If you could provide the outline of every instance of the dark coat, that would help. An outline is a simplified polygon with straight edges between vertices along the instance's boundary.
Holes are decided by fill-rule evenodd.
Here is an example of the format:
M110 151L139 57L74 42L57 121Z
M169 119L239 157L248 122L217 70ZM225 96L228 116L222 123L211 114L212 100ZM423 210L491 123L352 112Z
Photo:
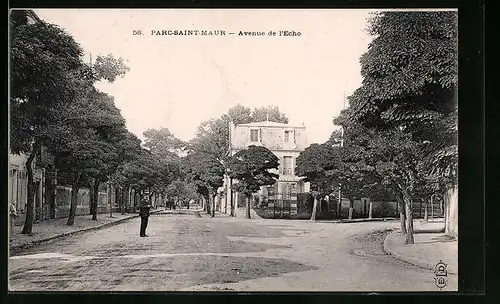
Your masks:
M143 201L145 202L142 202L139 208L139 215L142 217L149 217L150 213L150 209L151 207L147 201Z

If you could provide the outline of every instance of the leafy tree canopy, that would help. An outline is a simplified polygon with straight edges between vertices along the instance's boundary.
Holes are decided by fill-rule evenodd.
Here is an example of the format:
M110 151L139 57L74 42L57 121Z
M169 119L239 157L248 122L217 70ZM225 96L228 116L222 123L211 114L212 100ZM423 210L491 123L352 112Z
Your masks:
M198 187L197 191L201 194L207 194L207 192L216 193L217 189L223 185L223 178L225 170L221 163L211 155L203 152L198 152L196 151L189 154L182 159L182 165L183 171L187 173L187 178L193 182Z
M159 129L149 129L144 132L144 147L148 148L155 155L162 158L167 161L179 161L179 155L183 150L186 144L181 140L175 137L173 133L167 128L161 128Z
M457 55L458 44L457 12L386 12L375 15L369 22L369 32L375 37L367 51L361 58L362 85L349 98L349 106L334 123L346 126L354 119L369 127L379 130L401 130L411 135L413 141L426 142L427 146L422 148L421 155L427 163L428 172L448 177L452 180L456 179L458 159L457 136L458 114L457 101L458 62Z
M271 170L279 168L279 159L271 151L264 147L256 146L249 146L248 149L237 152L231 159L229 164L230 174L231 177L236 179L237 181L233 186L236 190L248 196L258 191L261 186L270 185L274 184L279 176L276 174L269 171Z

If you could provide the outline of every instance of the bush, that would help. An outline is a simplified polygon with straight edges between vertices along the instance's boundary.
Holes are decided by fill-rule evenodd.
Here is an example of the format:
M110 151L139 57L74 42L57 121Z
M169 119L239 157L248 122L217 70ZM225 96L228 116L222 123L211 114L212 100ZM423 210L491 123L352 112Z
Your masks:
M382 202L382 203L375 208L374 208L372 212L372 216L375 218L379 218L390 217L395 215L395 211L393 207L388 203L386 202Z

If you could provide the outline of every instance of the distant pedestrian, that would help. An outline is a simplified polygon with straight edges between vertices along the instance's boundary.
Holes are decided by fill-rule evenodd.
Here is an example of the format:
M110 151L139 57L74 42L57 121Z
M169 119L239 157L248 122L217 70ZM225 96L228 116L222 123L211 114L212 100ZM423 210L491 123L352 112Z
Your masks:
M146 235L146 229L148 224L148 220L150 212L151 206L148 200L144 198L141 202L139 209L139 214L141 218L140 237L148 237L148 235Z
M14 226L15 220L18 216L17 209L14 203L12 202L11 201L10 208L10 240L12 243L15 232L15 224Z

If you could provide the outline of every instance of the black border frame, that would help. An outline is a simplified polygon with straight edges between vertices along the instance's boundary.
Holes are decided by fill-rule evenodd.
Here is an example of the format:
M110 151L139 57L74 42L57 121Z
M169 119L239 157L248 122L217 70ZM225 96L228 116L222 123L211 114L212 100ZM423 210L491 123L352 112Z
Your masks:
M149 0L140 1L56 0L15 0L10 2L8 8L237 8L379 8L458 8L459 12L459 237L459 293L419 293L393 292L370 293L369 295L383 295L386 300L395 295L432 295L440 302L449 298L455 300L457 295L482 295L486 292L485 271L485 138L485 68L484 59L485 32L484 21L485 7L484 0L442 1L366 1L344 0L336 1L332 4L326 4L319 1L304 1L297 3L278 1L264 3L243 1L232 5L218 1L171 1L167 4ZM34 303L58 300L86 303L97 299L109 302L120 301L132 302L148 300L157 302L170 301L201 300L200 298L185 296L195 295L199 296L210 295L218 297L204 297L203 301L237 300L242 301L262 301L270 295L281 295L280 299L288 302L297 298L299 301L330 302L332 296L336 299L343 299L353 295L368 295L362 292L336 293L275 293L259 292L245 293L207 292L193 293L188 292L164 293L146 292L132 293L122 292L110 294L103 292L56 293L8 292L7 286L7 246L2 251L2 258L6 260L2 265L2 271L6 276L0 276L6 293L4 304L14 301ZM8 130L7 119L7 103L3 104L2 111L2 142L8 160L7 139ZM7 203L7 181L2 183L4 196ZM1 218L3 227L7 227L7 212ZM7 234L3 233L0 240L7 245ZM240 295L251 295L251 297L237 297ZM6 94L8 84L4 82ZM9 162L1 162L4 167ZM7 172L7 168L2 168L2 172Z

